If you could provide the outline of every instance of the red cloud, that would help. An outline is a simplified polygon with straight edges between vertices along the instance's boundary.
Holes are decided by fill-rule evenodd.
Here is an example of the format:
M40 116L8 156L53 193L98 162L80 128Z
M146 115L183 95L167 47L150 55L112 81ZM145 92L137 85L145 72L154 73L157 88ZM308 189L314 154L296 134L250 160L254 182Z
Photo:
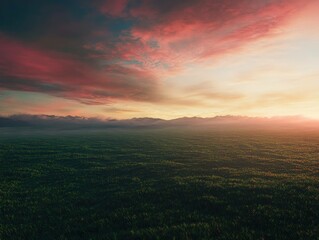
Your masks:
M244 0L237 1L229 0L205 0L197 1L185 0L181 1L155 0L144 0L141 4L128 10L128 16L135 23L131 29L125 33L123 39L119 39L118 43L112 46L105 46L105 54L109 56L110 51L112 57L128 61L136 61L138 64L146 69L158 70L162 68L166 71L169 69L177 69L188 63L226 53L233 51L254 40L273 34L277 28L282 26L289 17L296 11L306 4L303 0L274 0L266 1L258 0L254 1Z
M75 59L68 55L54 52L46 51L31 47L3 36L0 36L0 88L6 89L26 91L45 92L54 95L72 99L76 99L86 103L90 103L95 104L104 103L113 99L121 99L141 101L158 101L158 83L151 74L142 70L115 65L109 65L108 67L98 68L91 66L91 64L85 63Z
M122 16L126 6L128 2L128 0L107 0L100 8L101 12L107 14L111 16Z

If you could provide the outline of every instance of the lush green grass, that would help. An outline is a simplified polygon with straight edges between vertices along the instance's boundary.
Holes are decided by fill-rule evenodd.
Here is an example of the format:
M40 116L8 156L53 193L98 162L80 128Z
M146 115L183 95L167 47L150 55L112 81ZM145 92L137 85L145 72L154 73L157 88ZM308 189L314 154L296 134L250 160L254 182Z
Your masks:
M0 137L0 240L26 239L319 239L319 133L274 131L185 129L143 130L133 130L75 131L23 132L17 133L3 132Z

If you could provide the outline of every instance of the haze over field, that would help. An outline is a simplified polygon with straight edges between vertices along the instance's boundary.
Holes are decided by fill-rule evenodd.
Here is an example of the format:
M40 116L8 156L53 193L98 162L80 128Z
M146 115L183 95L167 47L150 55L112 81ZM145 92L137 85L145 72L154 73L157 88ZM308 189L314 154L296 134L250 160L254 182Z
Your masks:
M50 115L13 115L9 117L0 117L0 129L5 128L12 129L17 128L21 130L31 128L44 128L83 129L96 129L119 128L178 128L197 128L199 127L208 129L213 128L227 129L228 128L241 128L248 129L261 128L289 130L295 129L304 130L319 130L319 121L300 117L301 116L287 117L274 117L270 118L234 116L218 116L209 118L191 117L186 117L169 120L166 120L158 118L136 118L121 120L111 119L88 118L73 116L65 116L65 117Z
M319 60L318 33L318 2L314 0L202 0L198 1L186 0L169 1L165 0L124 0L64 1L36 0L26 1L12 0L0 2L0 103L1 115L24 114L43 114L63 116L72 115L78 116L122 119L147 117L169 119L185 117L210 117L218 115L238 115L254 117L263 117L297 115L313 118L319 118L319 72L317 64Z

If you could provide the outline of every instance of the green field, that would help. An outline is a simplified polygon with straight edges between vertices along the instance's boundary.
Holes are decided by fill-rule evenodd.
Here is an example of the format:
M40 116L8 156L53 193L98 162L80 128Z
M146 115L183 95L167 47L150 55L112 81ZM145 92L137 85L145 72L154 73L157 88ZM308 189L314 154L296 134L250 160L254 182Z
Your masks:
M210 239L319 239L319 132L306 131L213 129L188 129L156 129L53 131L19 131L1 130L0 140L0 240L32 239Z

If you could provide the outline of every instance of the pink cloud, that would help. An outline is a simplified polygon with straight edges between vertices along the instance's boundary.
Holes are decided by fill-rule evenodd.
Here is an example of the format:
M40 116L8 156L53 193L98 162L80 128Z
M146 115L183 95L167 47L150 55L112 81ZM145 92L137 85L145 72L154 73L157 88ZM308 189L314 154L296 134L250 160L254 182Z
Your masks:
M117 44L110 46L105 45L105 57L110 56L126 61L137 61L140 67L158 73L162 68L164 71L182 68L185 64L209 58L218 56L235 51L255 40L271 36L290 19L291 16L305 5L305 1L300 0L260 1L262 0L252 1L245 0L239 1L233 1L229 0L221 1L204 0L200 1L168 1L144 0L139 6L130 8L126 17L136 22L131 29L125 32L123 39L119 39ZM102 53L104 49L100 49Z
M75 59L70 55L49 51L45 51L0 35L0 88L5 89L25 91L44 92L57 96L78 100L85 103L94 104L99 104L114 100L156 101L158 97L158 83L154 76L150 73L142 70L115 65L110 65L107 67L95 67L91 64L80 61Z
M128 0L108 0L104 2L100 8L100 10L101 12L111 16L122 16L124 12L126 6L128 2Z

